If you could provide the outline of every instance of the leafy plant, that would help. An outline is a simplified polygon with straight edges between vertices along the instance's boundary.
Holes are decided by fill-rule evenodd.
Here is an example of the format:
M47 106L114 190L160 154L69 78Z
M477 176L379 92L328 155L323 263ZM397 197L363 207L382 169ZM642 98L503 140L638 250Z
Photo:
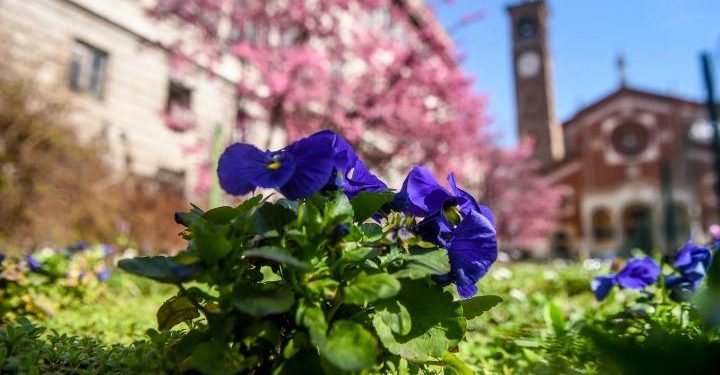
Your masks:
M467 320L478 316L501 300L497 297L482 296L455 302L453 295L432 281L432 276L444 274L450 271L447 252L414 236L402 237L395 235L410 219L396 212L380 223L356 223L353 202L340 192L324 196L317 195L298 203L282 200L272 203L257 196L236 207L221 207L205 212L196 209L181 216L189 229L183 234L189 241L188 249L172 257L143 257L120 261L120 268L158 281L179 285L179 293L160 307L157 316L159 329L165 331L181 323L188 323L188 331L173 344L181 358L181 369L193 369L213 373L229 373L245 371L296 373L310 367L327 373L371 371L394 373L403 368L417 369L461 361L449 354L464 337ZM364 202L387 201L382 193L369 193L357 198ZM190 288L183 284L194 280Z
M158 328L162 333L184 325L183 334L168 340L167 349L178 361L178 371L194 370L210 374L245 373L297 374L302 373L412 373L434 371L463 374L470 371L453 353L464 338L468 321L477 317L502 300L496 296L476 296L475 282L490 264L480 263L473 252L491 251L486 257L492 262L496 252L494 237L476 238L492 226L476 209L480 207L451 182L455 192L439 191L435 195L439 211L433 213L428 205L427 217L418 223L415 217L392 209L393 196L378 179L363 171L364 165L342 144L343 160L350 160L354 174L335 164L337 149L322 150L342 142L331 133L322 132L278 151L264 152L247 145L232 145L220 160L220 180L226 190L242 194L258 185L277 188L297 200L280 199L273 202L259 194L236 207L218 207L205 212L194 205L191 211L176 216L188 229L181 234L188 242L187 249L172 257L142 257L120 261L120 269L158 281L176 285L179 292L160 307L157 314ZM457 301L451 290L444 289L449 277L467 299ZM335 172L343 183L324 185ZM371 186L358 192L337 186ZM486 241L488 249L471 247ZM417 191L409 190L410 200L415 199ZM427 228L432 225L445 226L433 231ZM487 226L472 230L476 222ZM319 159L308 163L308 154ZM234 170L225 170L229 159ZM472 232L468 239L462 231ZM329 172L319 170L324 164Z

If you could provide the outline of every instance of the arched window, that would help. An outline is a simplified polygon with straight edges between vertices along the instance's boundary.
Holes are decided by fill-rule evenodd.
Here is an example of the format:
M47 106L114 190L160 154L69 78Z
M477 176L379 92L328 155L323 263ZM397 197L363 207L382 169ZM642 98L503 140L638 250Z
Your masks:
M636 249L640 249L647 252L652 251L654 245L653 241L652 222L652 213L651 208L644 204L633 204L626 207L623 212L623 224L625 236L625 243L623 247L623 255L629 255L631 250Z
M668 246L673 247L681 246L690 235L690 213L686 204L681 202L673 202L671 216L664 218L670 221L665 223L665 229L669 241ZM670 212L666 211L666 215Z
M551 237L551 246L553 253L556 257L565 258L570 258L571 254L571 241L569 236L566 231L561 230L554 233Z
M592 215L592 227L593 239L597 242L602 242L611 240L614 238L615 234L612 218L608 209L606 208L597 208Z

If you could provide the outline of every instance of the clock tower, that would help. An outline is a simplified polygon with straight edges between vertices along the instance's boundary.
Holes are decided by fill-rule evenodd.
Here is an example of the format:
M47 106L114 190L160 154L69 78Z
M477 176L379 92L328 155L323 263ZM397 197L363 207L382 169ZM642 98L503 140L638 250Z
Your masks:
M547 34L548 11L544 0L527 0L516 5L512 5L507 8L511 19L513 69L514 73L517 123L519 138L532 137L535 141L535 156L544 166L564 157L564 143L562 129L555 116L554 99L552 79L552 66Z

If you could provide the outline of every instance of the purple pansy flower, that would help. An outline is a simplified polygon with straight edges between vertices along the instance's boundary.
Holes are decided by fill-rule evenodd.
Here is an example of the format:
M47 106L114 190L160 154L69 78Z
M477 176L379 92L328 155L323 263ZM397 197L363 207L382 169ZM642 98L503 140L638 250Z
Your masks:
M451 269L451 273L436 277L436 281L442 284L455 283L459 295L463 298L469 298L475 295L478 290L476 284L487 272L497 258L497 245L496 232L494 227L488 218L476 211L470 211L449 234L446 247L448 251Z
M218 175L220 184L225 191L233 195L244 195L258 187L271 188L276 188L289 199L296 200L308 197L321 189L328 181L331 175L334 164L333 150L334 134L330 132L320 132L305 138L301 139L278 151L263 151L250 144L235 143L227 148L220 157L218 165Z
M597 299L600 301L606 298L613 286L617 285L623 288L630 289L642 289L656 282L660 274L660 268L656 262L649 256L644 258L636 258L630 259L619 273L599 276L594 279L591 284L591 288Z
M712 255L709 249L704 246L698 246L693 243L692 240L688 240L684 247L680 249L674 260L674 267L682 274L687 276L691 279L701 279L705 276L705 272L710 265Z
M497 257L497 245L496 232L492 214L486 207L480 206L470 194L458 188L453 173L448 178L452 193L441 187L426 167L414 167L406 179L396 201L405 203L404 211L425 218L412 229L423 239L447 248L451 269L451 273L434 278L441 284L455 283L459 295L463 298L469 298L477 293L476 283L485 275Z
M72 245L67 248L71 253L78 252L85 250L89 247L88 243L84 241L80 241Z
M701 284L711 263L712 255L710 249L705 246L699 246L694 244L690 239L679 251L675 257L673 265L678 272L677 274L668 275L665 280L666 287L670 290L670 297L674 300L687 300Z
M374 192L380 192L388 190L387 185L369 171L366 165L357 155L350 144L341 137L328 129L319 133L327 135L333 138L334 165L333 174L330 179L330 184L333 188L343 190L346 195L351 198L363 191Z
M414 215L424 217L437 212L450 206L457 206L462 213L466 213L470 210L474 210L481 213L484 216L494 225L494 218L491 211L487 207L479 205L471 195L458 187L453 173L450 174L447 179L452 191L450 192L440 185L427 168L422 166L415 166L410 172L403 184L399 199L398 200L405 203L404 211Z
M111 275L110 271L106 268L104 268L99 272L96 274L97 278L100 282L104 282L108 280L109 279Z
M29 255L25 257L26 263L27 261L28 266L32 272L37 272L41 271L42 267L40 262L33 255Z
M451 173L447 178L452 191L450 192L440 185L426 167L416 166L411 170L403 184L401 192L397 195L395 200L401 210L425 218L414 228L418 235L425 240L446 247L449 233L454 225L457 225L460 220L471 212L477 212L484 216L494 228L494 218L491 211L486 207L478 204L471 195L457 186L455 176Z

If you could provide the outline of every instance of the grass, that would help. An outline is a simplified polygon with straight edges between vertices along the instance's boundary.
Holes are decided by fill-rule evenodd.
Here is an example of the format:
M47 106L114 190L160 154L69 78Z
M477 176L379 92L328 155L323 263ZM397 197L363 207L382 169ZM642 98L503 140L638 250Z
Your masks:
M606 361L584 328L591 326L611 331L614 323L641 295L635 291L614 292L604 303L596 302L590 290L590 281L597 271L589 271L579 264L556 262L548 264L518 263L514 264L498 263L480 283L480 294L496 294L505 300L484 315L469 322L467 341L460 345L458 354L475 372L498 374L529 373L542 373L594 374L607 372ZM55 351L75 345L87 356L96 356L107 359L116 373L135 373L147 363L156 363L163 367L162 361L173 361L154 349L157 345L146 334L146 330L157 327L155 314L160 304L175 293L176 288L123 274L118 274L112 277L104 291L90 301L79 303L63 309L49 319L36 323L48 327L42 334L26 328L35 337L45 337L45 343L33 341L36 352ZM693 340L687 332L692 331L669 314L657 314L648 322L672 328L681 333L679 339ZM96 370L105 364L91 362ZM0 345L0 363L2 363L2 345ZM47 345L54 340L62 344ZM125 363L119 358L131 358ZM0 342L4 332L0 328ZM73 363L83 363L77 359Z
M53 316L41 323L51 331L73 335L85 335L93 337L106 344L129 344L137 340L147 339L146 330L157 326L155 315L159 306L177 292L173 286L160 284L130 275L120 274L111 278L105 290L91 301L77 304L60 310Z

